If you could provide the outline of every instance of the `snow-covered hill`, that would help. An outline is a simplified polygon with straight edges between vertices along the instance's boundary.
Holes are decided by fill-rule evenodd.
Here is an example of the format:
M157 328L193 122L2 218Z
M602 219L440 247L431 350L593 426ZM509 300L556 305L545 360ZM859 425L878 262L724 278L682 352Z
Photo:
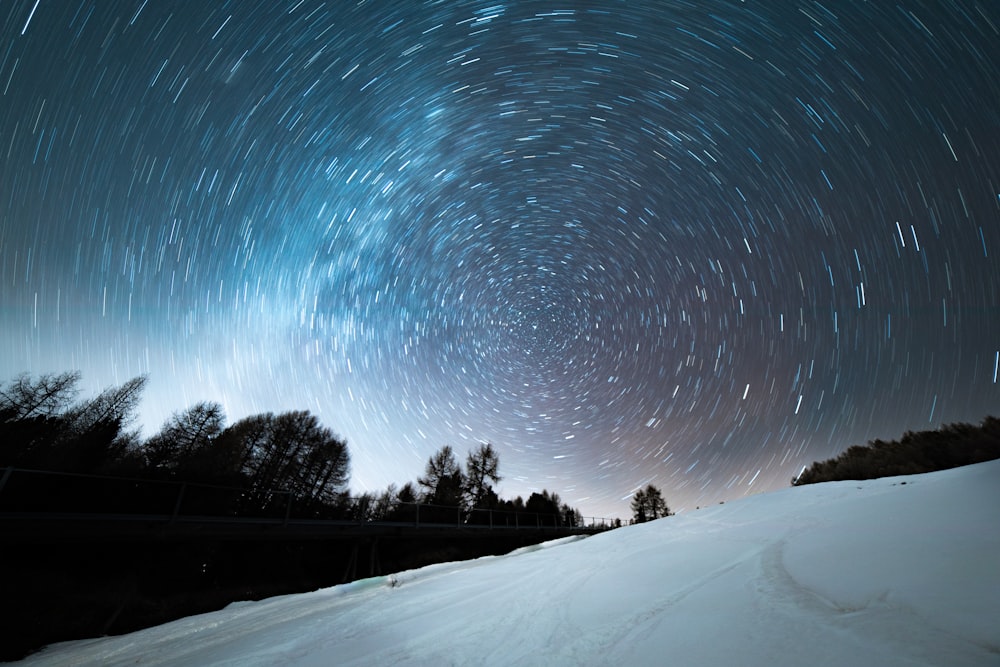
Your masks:
M558 541L505 556L439 565L303 594L246 603L127 635L56 645L24 661L33 665L534 665L867 665L1000 665L1000 461L924 475L791 488L591 537Z

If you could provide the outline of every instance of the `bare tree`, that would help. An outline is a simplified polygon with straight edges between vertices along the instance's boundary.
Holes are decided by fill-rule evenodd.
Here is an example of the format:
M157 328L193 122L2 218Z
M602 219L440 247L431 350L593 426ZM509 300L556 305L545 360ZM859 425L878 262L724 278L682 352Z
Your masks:
M21 420L39 417L55 417L68 409L78 392L77 386L82 375L77 371L59 374L45 374L34 380L27 374L21 374L0 391L0 418L4 421Z
M0 444L4 445L0 461L9 465L23 465L57 470L90 471L104 470L122 460L138 438L137 431L126 431L133 420L146 382L146 376L136 377L120 386L108 388L96 397L74 405L80 375L77 371L57 375L48 373L33 381L28 375L21 375L0 391Z
M114 386L104 390L96 397L81 404L70 412L69 416L77 432L83 432L102 424L117 423L122 430L134 420L141 396L148 380L147 376L143 375L132 378L119 386Z
M461 501L464 477L450 445L445 445L428 460L423 477L418 478L418 482L425 490L425 501L431 503L452 506L459 506Z
M58 375L48 374L35 379L26 374L20 375L0 390L0 467L8 465L43 468L62 467L62 456L57 452L58 446L70 431L69 422L66 415L77 392L76 385L81 375L75 372Z
M225 418L222 407L218 403L202 401L181 412L176 412L164 424L160 431L146 442L143 448L149 466L155 468L159 467L174 468L211 447L222 432Z
M306 411L295 411L275 415L271 413L244 418L225 431L222 437L241 459L243 472L247 476L251 494L261 504L267 504L269 497L276 492L286 492L301 500L333 503L347 482L349 475L349 456L346 442L318 423L317 418Z
M484 443L467 454L464 492L467 508L472 509L480 508L484 500L489 497L492 490L492 484L498 483L502 478L498 475L499 455L490 443Z

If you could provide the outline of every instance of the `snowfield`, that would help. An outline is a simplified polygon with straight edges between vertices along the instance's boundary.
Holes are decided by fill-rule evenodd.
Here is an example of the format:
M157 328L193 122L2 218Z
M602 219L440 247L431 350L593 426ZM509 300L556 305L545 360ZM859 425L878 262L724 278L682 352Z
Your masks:
M331 665L797 665L821 666L1000 665L1000 461L923 475L791 488L587 538L566 538L504 556L434 566L303 594L246 603L127 635L54 645L18 665L289 665L327 667Z

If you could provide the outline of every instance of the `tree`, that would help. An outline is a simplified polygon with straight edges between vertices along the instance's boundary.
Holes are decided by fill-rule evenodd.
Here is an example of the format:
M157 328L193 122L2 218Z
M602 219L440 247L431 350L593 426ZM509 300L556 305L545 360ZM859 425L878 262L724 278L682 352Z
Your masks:
M378 521L390 520L397 506L398 490L395 484L390 483L387 488L376 497L371 512L371 520Z
M97 471L122 458L137 439L137 433L124 430L134 418L140 397L146 383L146 376L136 377L118 387L111 387L92 399L73 405L80 376L78 372L46 374L33 381L28 375L21 375L0 391L0 440L4 445L0 463L79 472Z
M269 413L248 417L236 423L219 436L225 446L240 463L242 472L246 477L251 504L262 508L272 504L276 493L287 494L305 503L335 504L348 479L350 461L346 442L321 425L316 417L306 411L294 411L276 415Z
M219 444L233 453L240 471L246 476L251 487L256 483L254 478L268 452L273 423L275 417L273 413L264 413L246 417L227 427L219 437Z
M525 504L525 511L539 515L534 519L538 521L543 525L562 524L563 516L561 509L561 500L558 494L554 492L550 494L547 490L543 489L541 493L533 492L528 498ZM552 516L551 520L543 517Z
M397 502L400 503L409 504L417 502L418 498L416 490L414 487L413 482L406 482L397 494Z
M385 518L391 521L401 521L412 522L417 520L417 507L414 505L419 501L418 493L412 482L407 482L396 492L392 502L391 509ZM394 491L394 485L390 485L386 492Z
M354 498L349 498L347 502L344 506L345 518L352 521L365 522L375 521L380 519L375 515L376 511L377 497L373 492L366 492Z
M633 512L633 522L640 523L659 518L669 516L670 512L660 490L650 483L646 488L636 491L631 502L631 508Z
M646 487L646 495L649 518L653 520L670 515L670 511L664 499L660 490L651 484Z
M418 484L425 489L424 499L427 503L449 506L461 506L464 483L464 477L453 451L449 445L445 445L428 460L423 477L418 478Z
M333 434L331 430L321 426L316 418L307 412L301 413L287 413L295 417L294 425L302 430L294 432L294 436L301 438L301 445L293 454L286 478L286 483L294 496L324 503L333 502L336 492L346 485L349 475L349 458L346 442Z
M82 375L77 371L58 374L45 374L33 381L28 374L21 374L0 391L0 420L6 422L41 417L57 417L62 415L70 406L77 393L77 386Z
M464 491L467 509L488 508L492 504L486 501L497 498L490 482L497 483L502 479L498 474L499 460L498 454L490 443L486 443L469 452L467 456Z
M56 444L68 430L69 424L66 414L77 392L76 385L80 378L80 373L66 373L59 375L44 375L34 381L26 374L20 375L0 390L0 466L19 466L35 468L51 467Z
M76 458L82 463L76 468L82 470L95 470L101 463L121 458L138 439L138 430L129 430L135 420L142 395L149 377L142 375L133 378L118 386L113 386L103 391L96 397L71 410L68 416L72 423L73 434L77 440L76 448L80 451Z
M647 521L645 492L642 488L634 492L630 507L633 513L633 521L636 523L642 523Z
M199 458L211 447L223 430L225 418L221 405L213 402L200 402L182 412L176 412L164 424L159 432L144 443L143 450L150 468L176 468Z
M67 427L56 443L52 467L82 472L100 472L123 457L138 440L138 431L127 429L134 422L143 391L147 383L147 376L143 375L132 378L121 385L107 388L97 396L71 408L64 415Z
M76 429L81 431L102 423L118 422L123 428L131 423L134 419L142 393L148 381L147 376L143 375L132 378L119 386L110 387L101 392L97 397L85 402L70 412L70 417L74 420Z
M562 525L570 528L583 527L584 525L584 520L581 512L577 509L571 507L567 504L563 503L560 508L560 512L562 519Z

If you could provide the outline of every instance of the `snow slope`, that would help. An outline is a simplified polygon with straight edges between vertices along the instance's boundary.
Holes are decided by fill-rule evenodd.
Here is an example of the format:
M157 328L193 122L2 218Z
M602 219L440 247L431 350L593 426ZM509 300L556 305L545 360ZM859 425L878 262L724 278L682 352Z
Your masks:
M791 488L587 538L569 538L499 557L438 565L304 594L246 603L127 635L55 645L19 664L32 665L656 665L1000 665L1000 461L924 475Z

